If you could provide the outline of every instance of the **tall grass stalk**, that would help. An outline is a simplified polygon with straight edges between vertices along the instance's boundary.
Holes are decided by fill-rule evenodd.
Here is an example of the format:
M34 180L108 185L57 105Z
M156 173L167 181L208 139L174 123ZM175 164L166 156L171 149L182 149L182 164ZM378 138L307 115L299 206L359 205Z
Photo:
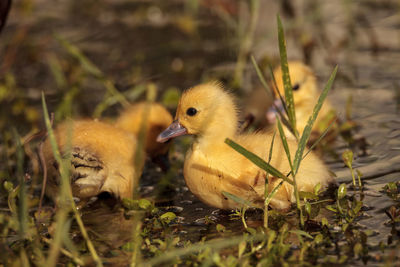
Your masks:
M269 187L269 174L267 171L266 175L264 187L264 214L263 225L265 229L268 229L268 216L269 204L271 199L272 198L268 196L274 195L276 193L271 192L270 194L268 189ZM268 162L269 164L272 158L272 154L274 142L275 140L276 132L275 130L271 141L269 153ZM253 63L255 63L254 58L251 59L253 59ZM276 191L279 189L278 187Z
M97 266L103 266L101 261L91 241L90 240L74 201L72 197L72 193L70 183L70 176L68 164L70 164L70 159L62 159L50 121L44 94L42 91L42 104L45 122L48 133L48 137L51 144L53 155L58 164L60 172L61 178L60 198L58 204L58 210L56 216L56 227L55 236L51 246L48 258L45 265L48 266L55 266L57 261L62 244L63 232L69 212L72 208L73 212L83 237L85 240L90 253ZM71 137L70 130L67 136ZM66 145L70 147L72 145L68 144ZM71 140L71 138L67 138L67 140Z
M285 97L285 104L287 108L289 121L293 131L295 137L298 139L299 135L297 131L296 124L295 108L294 105L293 95L288 66L286 48L286 43L283 26L279 15L277 15L278 33L278 37L280 56L281 63L282 77L284 87Z
M242 85L243 73L245 67L247 62L247 58L252 45L254 33L256 28L259 15L259 6L260 0L249 0L250 10L250 22L249 26L242 30L238 32L239 42L239 50L234 75L234 86L237 87Z
M143 111L139 133L137 139L137 144L134 159L135 176L132 182L133 196L132 194L133 199L137 199L139 196L138 190L140 178L144 164L145 156L145 148L148 126L148 119L150 111L150 106L155 100L157 92L156 91L156 86L150 82L147 87L147 94L146 98L147 102ZM133 218L132 235L132 239L133 249L130 266L132 267L141 265L141 245L142 241L141 234L143 211L136 211L135 215Z
M260 81L270 98L272 99L275 97L273 92L270 87L265 80L264 76L255 59L253 55L252 54L251 58L253 65L256 70L257 75ZM289 123L285 116L282 112L281 109L276 106L275 102L272 103L272 104L279 115L283 123L287 128L291 130L290 124ZM283 97L281 95L279 91L277 91L282 103L284 103ZM287 105L283 105L286 116L288 116L288 112L286 106ZM273 75L273 72L271 72L271 76L274 81L275 81L275 79ZM275 87L276 86L276 82L274 82Z
M238 152L242 154L256 165L267 172L267 175L270 174L287 182L294 186L294 192L296 200L296 204L299 214L300 224L302 228L304 225L304 220L302 212L299 193L296 181L296 175L302 161L308 153L303 158L303 154L310 136L312 128L324 101L326 98L335 78L337 71L337 66L335 67L314 108L304 129L300 140L296 128L295 108L294 104L293 95L287 60L286 45L283 28L279 15L277 14L279 47L280 52L282 75L286 101L283 101L288 115L290 127L295 137L299 140L293 161L291 159L291 154L281 123L281 119L277 116L277 124L282 143L292 171L287 175L291 174L293 181L290 180L278 170L253 153L240 146L240 145L229 139L226 139L225 142ZM252 60L260 80L269 93L270 91L258 66L253 57ZM267 203L269 204L270 199L266 200L268 196L265 192L264 212L267 212ZM267 227L268 215L264 214L264 226ZM271 68L272 78L276 87L276 82ZM275 192L280 188L274 188ZM328 128L323 135L327 134ZM282 114L280 113L281 118L283 118ZM271 156L272 150L271 148L270 155ZM266 191L267 193L267 184L266 186Z
M285 134L279 117L277 116L276 115L278 129L279 131L280 136L286 155L291 168L291 172L293 180L293 184L294 192L296 200L296 206L298 210L299 214L300 224L302 228L304 225L304 221L303 214L300 201L300 197L296 179L296 172L294 171L294 167L292 162L289 148Z
M336 65L328 81L320 95L311 115L310 116L301 136L295 156L293 164L293 167L295 171L294 175L296 174L299 168L301 162L303 158L303 154L312 131L312 128L318 115L323 103L325 100L336 76L336 75L338 68Z
M21 143L20 137L16 130L14 131L15 145L16 143L17 176L19 180L18 204L18 211L19 233L20 237L22 240L27 238L28 222L28 212L27 193L25 179L23 171L24 157L23 151Z
M60 251L61 253L70 258L78 265L85 265L84 261L78 257L72 254L72 253L65 249L61 248ZM52 245L52 241L49 239L42 237L42 241L49 245Z

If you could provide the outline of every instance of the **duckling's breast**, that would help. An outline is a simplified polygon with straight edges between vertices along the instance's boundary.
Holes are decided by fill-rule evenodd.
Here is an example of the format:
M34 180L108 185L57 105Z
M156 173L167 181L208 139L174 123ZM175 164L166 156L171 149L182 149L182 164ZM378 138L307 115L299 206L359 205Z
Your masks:
M187 152L184 167L184 175L186 183L190 191L203 202L210 206L223 209L231 209L240 208L242 205L225 196L222 192L227 192L241 198L252 202L260 197L257 193L251 186L248 179L243 179L239 168L241 164L234 164L236 156L234 153L218 153L214 156L213 153L205 153L201 151L191 149ZM230 160L226 159L231 156Z

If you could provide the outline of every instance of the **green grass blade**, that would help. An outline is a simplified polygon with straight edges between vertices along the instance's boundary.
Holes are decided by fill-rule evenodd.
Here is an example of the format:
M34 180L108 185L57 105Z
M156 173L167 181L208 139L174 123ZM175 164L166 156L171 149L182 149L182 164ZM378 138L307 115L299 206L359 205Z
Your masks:
M157 88L153 83L149 83L147 87L146 105L143 111L141 120L140 127L137 139L137 144L133 163L136 171L136 175L133 180L132 184L133 192L132 198L135 199L139 198L139 182L145 160L145 147L148 127L147 127L150 111L150 105L155 101L157 92ZM143 223L143 214L139 213L133 218L132 242L133 244L133 250L131 258L130 267L141 266L142 259L141 248L142 241L141 230Z
M125 107L129 105L129 102L124 95L119 92L112 81L94 64L75 46L60 36L56 34L55 37L57 41L61 44L70 55L77 59L81 66L86 72L94 77L101 82L107 91L106 97L113 96Z
M276 88L278 88L274 73L271 64L268 65L268 66L270 73L271 79L273 83L273 86ZM279 98L283 104L285 102L284 99L279 90L274 91L278 94ZM283 105L283 107L287 116L288 116L288 111L286 105Z
M236 202L236 203L244 205L244 206L253 207L255 208L256 206L251 202L237 196L228 192L224 191L222 191L222 194L226 197Z
M95 249L91 241L85 228L79 213L72 198L70 182L69 168L67 167L68 161L62 159L51 124L45 99L44 92L42 92L42 104L45 122L54 157L59 165L59 167L61 178L61 195L59 205L59 209L56 216L57 217L56 222L57 227L54 239L50 248L49 256L46 262L45 266L55 266L61 247L64 226L65 226L68 214L71 209L74 213L75 218L92 257L97 266L103 266L102 262Z
M42 91L42 105L44 116L45 124L48 132L48 136L51 146L54 158L59 165L59 167L61 178L60 201L59 205L60 207L56 215L56 226L54 237L49 250L48 257L46 261L45 266L55 266L58 258L62 243L62 237L63 229L65 225L69 211L70 211L69 206L65 204L67 202L66 197L65 183L65 179L67 179L68 171L65 167L62 161L61 157L51 125L44 94Z
M273 99L275 98L274 94L270 87L266 81L263 74L258 65L253 55L252 54L251 59L253 64L256 70L257 75L261 83L269 96ZM275 108L281 118L282 121L284 125L290 129L290 125L288 121L282 112L276 105L274 102L272 104ZM278 93L282 103L284 103L284 101L278 90ZM287 116L287 109L285 105L286 104L281 105L283 106L286 114ZM272 72L273 81L276 84L275 78L274 77Z
M243 242L255 242L260 241L265 239L265 233L259 233L259 234L248 236L250 235L238 236L221 239L215 239L210 241L204 242L199 242L190 246L182 248L172 249L160 254L159 256L153 258L142 264L142 266L156 266L170 261L180 257L188 255L192 255L201 251L207 248L216 251L229 247L235 246Z
M296 174L300 165L300 163L303 158L303 153L306 146L309 138L311 134L312 127L316 119L324 101L326 98L328 93L331 88L337 72L338 67L336 66L331 75L316 104L305 128L299 142L297 151L296 152L293 164L293 167L295 171L294 175L295 174Z
M21 143L19 134L18 134L16 129L14 129L14 133L16 149L17 161L17 176L19 180L18 203L18 212L19 232L20 238L23 239L27 238L28 230L28 212L27 193L25 179L23 170L24 158L23 151Z
M268 229L268 208L270 200L270 199L268 200L269 197L272 198L275 193L271 192L270 194L268 191L269 177L269 173L267 171L266 175L264 189L264 213L263 224L265 229ZM276 133L276 131L274 131L271 142L269 151L268 162L269 163L271 162L273 149Z
M293 130L288 120L287 121L288 114L288 110L284 99L279 90L275 90L275 91L278 95L285 113L284 115L281 110L276 105L274 101L273 104L273 105L278 113L284 125L295 135ZM276 89L277 87L277 85L275 77L271 65L269 65L269 68L272 81Z
M303 156L302 159L303 159L314 149L327 134L335 124L337 120L337 118L333 120L332 120L328 126L324 131L318 138L311 146L308 150Z
M272 137L269 153L268 162L269 164L272 158L272 155L274 143L276 134L276 131L275 130Z
M273 188L273 189L268 195L265 200L265 206L267 207L269 204L271 200L277 192L281 186L282 186L284 181L281 181L277 186Z
M294 171L292 162L289 148L286 137L284 131L282 127L281 121L279 117L280 116L276 116L277 120L277 124L279 132L282 142L285 152L291 168L292 173L295 173L292 171Z
M304 231L300 230L296 229L298 230L291 230L288 232L296 234L299 238L302 236L306 237L313 240L314 239L311 235Z
M286 44L283 27L280 17L277 14L278 30L278 38L280 55L282 74L282 78L284 87L285 95L285 103L287 106L288 116L290 124L295 134L295 137L298 138L298 134L296 128L296 121L294 103L293 96L292 87L290 79L288 66L286 48Z
M84 70L95 77L100 79L104 78L104 75L101 70L88 59L77 47L73 45L65 39L60 36L61 35L55 34L55 38L64 48L70 55L77 59Z
M225 143L244 156L256 165L270 174L275 177L280 178L289 183L293 185L293 181L289 179L278 170L271 165L266 162L261 158L255 154L249 151L229 138L227 138L226 140L225 138Z
M273 98L274 98L274 96L273 92L269 86L268 85L263 74L258 65L253 55L251 55L251 60L253 64L253 65L256 70L257 75L261 83L267 92L270 97Z

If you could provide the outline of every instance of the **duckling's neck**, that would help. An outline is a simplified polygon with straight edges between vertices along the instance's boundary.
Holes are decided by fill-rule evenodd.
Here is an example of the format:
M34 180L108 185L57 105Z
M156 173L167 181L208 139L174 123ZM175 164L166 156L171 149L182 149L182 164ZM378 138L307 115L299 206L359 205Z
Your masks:
M237 133L237 118L236 114L225 114L219 117L217 112L214 116L203 130L201 134L197 135L197 136L194 142L194 146L202 150L215 149L216 146L227 146L224 143L226 138L233 139Z

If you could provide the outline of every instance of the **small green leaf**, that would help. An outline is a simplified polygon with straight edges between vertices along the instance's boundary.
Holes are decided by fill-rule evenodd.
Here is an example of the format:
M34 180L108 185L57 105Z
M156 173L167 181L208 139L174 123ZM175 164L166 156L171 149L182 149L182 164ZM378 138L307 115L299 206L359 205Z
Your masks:
M308 215L311 216L311 206L309 202L306 202L305 205L305 210Z
M356 243L356 244L353 249L355 256L358 256L362 253L363 247L361 243Z
M342 155L342 158L347 167L352 168L353 156L353 152L350 150L345 150Z
M8 181L4 181L3 186L8 193L12 192L13 191L14 187L13 183Z
M338 198L339 200L342 199L346 196L347 192L346 184L343 183L339 186L338 191Z
M299 197L302 199L312 199L314 200L318 199L318 196L317 196L310 192L300 191L299 193Z
M175 213L171 212L167 212L163 214L160 217L160 219L164 222L168 224L169 223L175 219L176 217Z
M314 195L318 196L321 189L321 183L317 183L315 186L313 192L314 190Z
M225 232L226 228L226 227L221 224L217 224L216 226L216 230L221 233Z
M137 200L135 200L128 198L123 198L122 201L123 206L127 209L129 210L133 210L138 208L138 204Z
M325 208L331 211L336 213L337 211L337 209L330 205L326 205L328 206L325 206Z
M317 244L323 243L322 242L324 238L322 234L317 234L314 239L314 242Z
M246 249L247 245L247 242L243 241L239 243L238 248L238 257L241 258Z
M153 206L151 202L149 200L145 199L140 199L138 202L139 207L144 210L148 210L149 209Z

